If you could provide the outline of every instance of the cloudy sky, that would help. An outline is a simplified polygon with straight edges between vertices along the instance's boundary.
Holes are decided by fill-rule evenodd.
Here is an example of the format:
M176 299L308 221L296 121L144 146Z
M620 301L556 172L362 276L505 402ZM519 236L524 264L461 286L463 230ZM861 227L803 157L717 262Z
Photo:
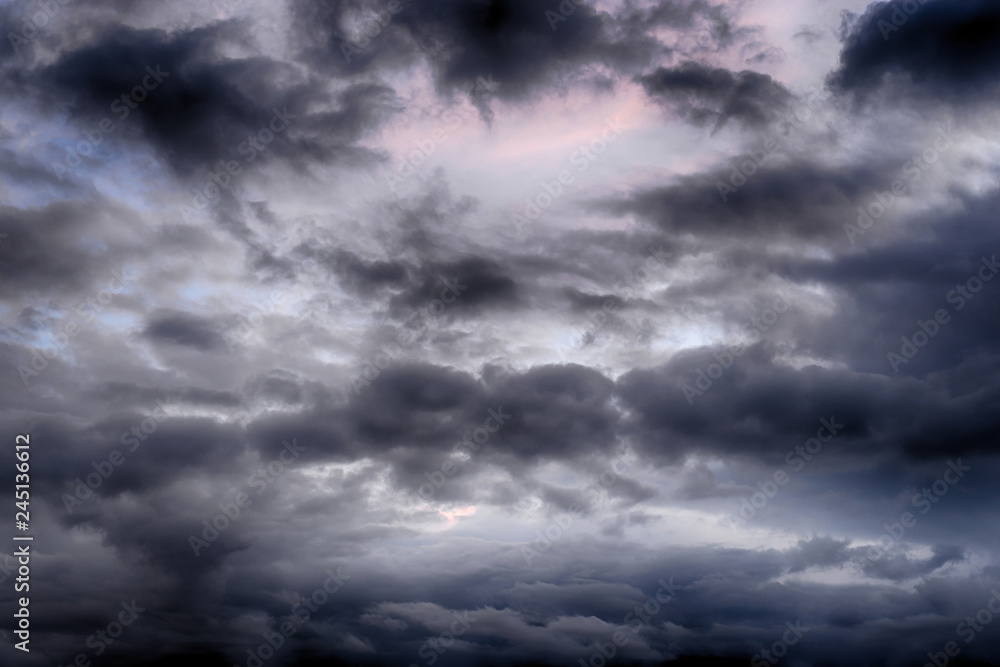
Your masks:
M798 0L184 0L0 1L0 356L4 497L14 493L15 436L30 435L30 531L19 533L9 504L7 537L31 533L30 592L15 593L14 541L0 553L2 665L445 665L731 665L850 666L985 665L1000 656L1000 485L1000 360L998 184L1000 177L1000 4L994 0ZM10 613L30 595L30 652L18 651Z

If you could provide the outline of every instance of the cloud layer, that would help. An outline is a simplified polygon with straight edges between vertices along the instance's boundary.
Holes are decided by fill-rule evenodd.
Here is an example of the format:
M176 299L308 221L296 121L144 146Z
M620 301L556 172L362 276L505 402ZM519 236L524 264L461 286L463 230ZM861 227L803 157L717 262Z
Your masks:
M995 2L803 3L664 0L537 3L519 0L163 3L107 1L33 7L3 3L0 223L0 421L7 436L31 435L31 653L5 626L2 664L407 665L750 664L921 665L939 654L983 666L999 654L1000 567L994 515L1000 405L998 176L997 71L1000 18ZM16 558L0 553L0 601L13 608Z

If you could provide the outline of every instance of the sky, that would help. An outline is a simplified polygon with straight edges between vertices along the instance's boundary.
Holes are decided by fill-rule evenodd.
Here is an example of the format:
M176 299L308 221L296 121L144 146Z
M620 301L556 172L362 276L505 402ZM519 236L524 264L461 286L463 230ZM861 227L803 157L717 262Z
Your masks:
M0 420L4 497L24 481L29 505L7 508L10 541L0 550L0 665L382 666L850 666L995 665L1000 653L1000 458L1000 278L1000 201L1000 3L989 0L799 0L207 0L0 1Z

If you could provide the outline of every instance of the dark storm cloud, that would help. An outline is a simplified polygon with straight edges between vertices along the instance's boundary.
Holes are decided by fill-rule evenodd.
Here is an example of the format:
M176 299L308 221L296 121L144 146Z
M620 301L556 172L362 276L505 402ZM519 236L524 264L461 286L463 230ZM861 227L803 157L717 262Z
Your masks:
M433 570L420 563L410 563L421 576L408 578L389 573L380 578L360 560L351 563L352 578L336 596L336 605L322 606L311 623L316 629L362 637L376 656L354 653L361 665L412 659L426 638L435 635L454 618L449 611L468 611L475 621L449 657L462 659L505 645L504 664L527 665L539 653L549 656L547 663L568 664L597 650L597 643L608 640L615 629L629 629L622 619L652 596L667 576L674 582L676 594L637 635L629 632L631 646L622 651L624 664L639 657L646 646L667 654L684 653L717 656L669 663L680 665L732 664L738 657L745 663L758 649L769 645L787 629L783 623L800 619L807 640L794 648L798 657L819 660L837 644L839 658L883 661L898 651L896 639L922 629L929 646L939 637L954 636L955 621L946 614L964 611L955 598L965 592L944 580L931 580L917 594L878 587L788 586L772 580L782 572L781 552L756 553L739 550L676 550L654 561L640 550L637 562L625 567L586 544L577 544L579 563L612 575L615 582L576 577L569 568L558 568L543 582L519 582L517 573L497 566L471 574ZM288 615L289 603L283 603L282 590L309 590L310 583L303 575L244 568L232 574L251 584L242 589L261 592L252 599L236 595L224 619L235 625L238 612L264 608L276 621ZM308 627L291 641L302 658L296 665L312 664L307 658L333 654ZM873 626L863 640L848 641L852 628L862 624ZM246 642L261 640L246 630L233 627L234 637ZM926 653L921 644L903 649L907 658L914 660ZM485 556L481 546L462 545L468 558ZM680 636L662 630L663 621L688 631ZM987 651L992 641L985 637L978 640ZM748 574L734 575L744 566ZM910 620L923 614L925 621Z
M473 2L450 0L421 4L402 2L402 9L360 49L344 28L350 16L364 17L363 25L376 25L374 15L386 11L386 3L358 1L350 2L298 2L293 6L302 30L312 43L307 52L312 60L337 72L355 74L381 67L402 67L416 54L422 54L432 62L439 88L445 93L471 93L481 79L493 77L502 84L496 95L505 99L524 100L541 85L559 82L578 73L583 66L601 63L615 69L629 71L669 55L671 50L649 33L656 27L690 28L698 18L705 20L726 37L731 29L723 7L698 0L691 2L665 0L646 10L630 6L617 15L599 12L586 3L570 4L576 9L567 16L559 13L558 3L542 4L528 0L477 0Z
M746 350L735 364L702 395L689 402L683 387L696 382L697 370L713 361L710 350L681 356L656 369L629 371L618 380L618 391L632 415L632 428L651 453L669 460L681 458L694 446L707 452L731 455L771 455L777 463L789 447L811 436L819 417L835 416L844 424L850 423L853 434L864 434L864 429L855 416L858 409L877 411L869 400L856 399L846 403L844 377L835 378L818 368L797 372L773 364L773 349L765 344L759 344ZM778 438L788 438L786 447L779 443Z
M833 310L828 315L801 318L792 314L787 322L791 329L774 341L786 340L796 352L809 356L832 359L861 373L887 374L897 379L916 378L930 390L935 381L943 381L964 395L975 385L991 395L995 385L992 375L996 367L993 343L1000 331L1000 319L988 305L994 297L990 267L994 253L983 251L1000 246L1000 238L989 221L993 215L993 196L973 197L956 195L957 206L949 212L930 211L908 219L906 232L858 242L852 250L821 259L773 254L770 250L742 248L723 253L726 264L748 277L762 268L795 284L824 284ZM960 419L957 413L939 427L928 423L927 438L906 439L916 452L932 439L943 440L946 428L978 441L975 431L993 428L992 423L983 423L980 416L970 414ZM909 341L921 323L942 312L947 322L937 327L931 341L909 360L892 362L888 353L901 354L904 336ZM672 286L666 294L683 298L686 293ZM966 286L970 283L980 291L973 295ZM799 306L808 311L808 299ZM982 281L979 271L990 280Z
M802 542L788 551L695 548L649 551L618 539L573 536L557 546L574 556L547 560L545 573L525 573L514 548L475 540L429 553L412 552L406 571L373 562L367 549L356 549L344 542L373 539L356 532L373 517L362 518L366 475L347 476L329 489L330 497L314 503L302 496L294 521L272 522L267 512L282 512L276 504L257 505L196 560L186 544L189 532L229 496L191 498L183 489L171 490L164 480L206 479L226 488L243 464L227 465L239 451L239 433L196 426L203 436L185 444L193 432L168 429L169 421L145 445L151 449L161 438L164 453L180 447L197 465L178 469L154 453L148 466L160 479L131 480L124 476L130 461L109 480L101 505L88 504L73 523L100 528L123 559L126 573L162 572L176 578L170 586L134 583L147 606L153 611L140 637L143 643L173 641L184 647L215 646L213 637L224 628L235 643L256 646L264 630L290 614L287 591L307 593L320 584L330 555L304 553L297 559L265 545L283 541L309 544L315 521L338 523L337 547L352 578L333 604L324 605L308 626L290 640L289 655L350 655L367 660L348 646L334 648L320 640L324 635L355 636L375 652L371 664L383 664L390 656L411 660L425 640L446 628L437 620L468 609L478 620L466 637L465 657L501 644L521 647L504 661L516 665L545 650L560 665L589 654L617 628L627 627L623 618L656 591L659 579L671 578L678 594L634 640L658 651L746 658L774 641L775 628L800 617L817 643L800 647L802 657L821 652L827 642L843 642L856 625L900 622L919 614L934 614L935 639L952 632L965 595L949 581L933 582L933 593L912 593L878 588L778 584L779 575L813 567L833 567L843 562L846 542L824 537ZM488 380L484 385L492 398L519 400L533 408L518 425L514 437L553 443L552 451L578 449L597 424L583 422L587 413L601 412L611 390L610 382L582 367L553 367ZM407 368L387 377L370 399L385 402L379 422L399 414L443 416L479 399L473 379L445 369ZM954 548L939 548L929 562L913 567L917 577L961 556ZM859 655L881 656L892 633L885 633L851 649ZM68 429L52 433L38 424L32 430L44 440L81 448ZM294 397L295 378L278 373L277 395ZM120 490L110 485L121 474L136 501L116 501ZM100 427L90 446L100 447L102 430L117 431L129 418ZM265 627L244 626L246 616L264 613L268 619ZM80 620L81 639L105 622ZM689 631L683 639L662 630L664 621ZM209 439L234 443L228 452L207 444ZM288 424L301 433L304 425L301 417ZM410 421L415 436L426 426ZM941 610L936 600L949 600L949 610ZM307 533L293 537L300 521ZM523 432L528 427L539 429L532 437ZM908 626L897 629L902 635L914 630ZM87 448L78 457L87 465ZM622 659L640 657L625 651ZM66 480L75 473L66 465ZM124 645L121 657L134 650Z
M650 97L673 109L690 122L699 126L713 126L713 130L721 129L732 119L743 125L758 128L766 126L783 114L793 97L787 89L769 76L748 70L737 72L688 61L672 68L661 67L636 79ZM765 54L753 62L768 58Z
M786 54L784 50L779 47L759 42L754 42L744 46L741 50L741 53L747 56L744 61L747 65L776 64L782 62L786 59Z
M537 366L523 374L502 375L495 379L490 398L513 416L503 430L504 446L502 454L539 460L578 457L595 449L609 451L613 445L617 412L611 404L613 383L597 371L577 364Z
M113 214L99 208L95 202L77 201L61 201L32 209L21 209L8 206L0 207L0 228L7 235L0 245L0 291L12 296L34 293L42 294L55 290L65 293L78 294L89 289L93 281L112 280L112 271L120 266L109 267L101 252L104 241L98 241ZM81 242L81 236L93 238L91 243Z
M899 581L921 577L929 574L949 563L963 561L966 555L965 549L957 545L934 545L932 556L924 560L913 559L905 554L891 554L872 561L867 559L863 561L864 572L870 576L885 579Z
M178 311L165 310L154 312L150 317L143 332L145 337L152 341L160 343L170 343L194 348L201 351L221 350L224 345L223 332L218 325L205 318Z
M14 79L20 91L31 91L41 106L68 110L86 130L93 131L106 118L112 124L107 139L117 151L128 151L128 141L140 137L151 144L181 177L217 170L220 161L236 161L249 170L253 160L279 158L300 171L313 163L374 161L375 154L356 145L358 139L392 112L392 90L376 84L359 84L334 92L327 83L301 74L290 65L262 56L239 58L224 57L222 50L253 39L243 24L232 22L171 33L112 25L101 28L87 43L59 54L56 62L38 69L20 70ZM273 130L282 133L272 141L258 139L257 146L247 139Z
M733 166L691 176L680 177L674 184L641 190L617 201L605 201L600 204L615 214L637 213L652 225L672 234L694 234L701 238L731 236L755 238L762 234L811 239L844 237L843 224L857 218L857 202L874 196L876 190L885 189L892 180L891 171L871 164L835 168L822 166L798 157L786 162L766 162L734 192L726 192L726 201L722 200L719 184L729 185L733 171L751 156L733 159Z
M1000 61L1000 6L990 0L971 0L960 2L945 0L931 0L923 3L910 3L906 8L915 7L917 11L904 11L903 3L878 2L871 5L846 37L838 69L829 76L829 83L837 90L867 94L886 86L903 94L916 94L930 100L941 99L956 103L991 97L996 91Z
M141 82L146 64L170 72L104 147L141 166L152 155L178 179L71 179L60 186L37 172L38 157L3 135L9 193L41 203L0 211L0 359L11 375L0 386L2 431L33 434L32 509L40 548L32 571L33 652L27 659L0 645L3 664L69 664L126 599L149 609L99 664L239 664L340 564L351 578L284 646L271 664L427 664L420 650L465 611L478 620L435 664L580 665L622 629L630 640L608 664L743 665L800 619L809 630L788 655L789 664L923 664L1000 583L992 534L1000 392L995 280L895 374L884 355L946 303L945 295L998 250L994 194L972 196L970 183L922 183L947 201L938 208L911 196L899 227L882 222L853 245L842 230L899 169L889 136L861 149L839 135L797 146L795 137L724 202L717 187L732 171L717 165L667 183L609 178L591 232L539 225L529 239L500 239L488 224L497 212L439 176L411 201L387 194L344 170L347 194L324 166L368 167L385 157L374 129L405 106L386 81L411 74L433 82L442 99L471 92L481 76L501 81L500 98L530 106L554 93L593 93L593 82L640 80L650 97L696 122L761 130L788 107L790 92L774 78L690 61L729 45L728 61L777 62L780 47L735 24L726 7L703 2L626 3L613 15L583 4L552 28L545 12L560 4L507 0L408 2L349 63L340 48L353 22L385 9L388 1L296 2L253 19L260 4L222 1L192 7L246 18L193 29L187 6L115 0L64 9L77 26L37 37L41 61L4 59L5 93L39 117L42 142L68 112L79 130L110 114L110 101ZM939 85L954 100L989 78L991 21L961 45L963 15L992 16L982 3L922 5L940 14L940 35L917 14L890 35L884 60L865 52L862 26L845 48L841 90L866 90L900 72L926 92ZM262 157L300 178L242 199L233 188L202 219L164 224L164 201L189 196L190 186L284 106L298 117ZM141 277L25 389L13 375L72 305L104 288L121 262L140 269ZM721 518L816 431L822 418L844 425L822 454L731 540ZM777 291L799 301L691 404L683 389L729 348L713 340L771 305ZM515 354L563 335L592 334L586 317L610 300L622 311L606 325L617 337L588 364L531 363ZM959 455L973 470L879 559L868 560L868 542ZM255 289L277 283L296 292L232 355L222 339ZM417 492L492 412L510 416L429 500ZM373 352L446 294L455 298L387 365ZM254 501L198 556L188 542L242 490ZM586 507L550 548L526 565L521 547L581 499ZM590 502L576 482L606 474L621 444L637 457L606 491L609 502ZM248 481L293 441L305 449L258 497ZM126 460L70 513L63 500L117 451ZM678 593L634 633L625 619L669 578ZM962 650L971 659L1000 655L993 632ZM661 247L672 254L640 280L636 271ZM286 38L297 63L262 55ZM701 45L693 55L670 42L674 28ZM854 122L832 106L820 126ZM175 16L171 29L148 30L157 15ZM161 401L168 416L143 432ZM780 528L785 548L758 536ZM918 42L942 62L920 60ZM969 163L948 164L958 182Z
M404 366L390 369L378 377L371 387L362 392L352 404L351 412L355 435L364 443L399 446L407 442L418 445L450 446L459 434L456 428L464 419L455 423L459 417L471 417L473 401L477 395L482 395L482 390L471 376L450 369L430 366Z
M585 314L600 309L612 298L619 308L648 311L657 305L640 297L644 283L678 261L681 242L665 239L653 230L613 231L572 231L555 238L539 238L526 245L500 246L467 239L461 229L478 214L479 202L467 197L456 199L447 191L436 187L411 199L391 199L389 225L377 242L378 252L356 250L321 234L295 247L289 258L304 268L314 263L345 289L365 299L366 308L382 309L401 326L427 328L428 335L461 335L448 326L460 326L471 318L501 313L560 312L580 319L581 327L588 326ZM400 330L386 326L373 341L377 346L394 341ZM587 289L558 286L568 278Z
M484 389L472 376L444 367L406 363L391 366L345 401L342 397L324 392L313 394L302 412L256 420L250 427L249 438L267 451L278 451L284 434L295 432L299 442L308 449L307 458L340 460L361 455L373 447L384 455L388 451L412 448L421 452L450 450L460 440L463 431L480 425L486 415L476 411L486 401Z
M127 492L152 493L191 474L210 475L224 474L233 461L244 449L243 441L236 428L210 419L179 416L179 411L188 405L169 399L160 405L152 402L141 410L116 412L87 424L75 419L37 415L31 421L39 439L60 443L59 447L39 455L39 463L44 465L44 472L37 477L36 484L45 489L59 515L68 516L62 493L74 494L78 478L85 479L96 471L93 462L105 462L116 449L125 461L99 485L97 494L105 497ZM144 431L140 428L144 420L148 426Z
M367 261L347 250L339 249L322 262L340 277L343 285L354 290L359 294L366 295L383 288L399 286L405 282L408 276L408 267L401 262L388 260L375 260Z
M244 387L244 394L249 398L262 400L285 405L302 405L311 390L299 376L291 372L280 370L276 370L269 373L253 377L247 381Z
M618 311L661 312L663 304L654 303L644 295L644 287L651 282L663 279L668 273L699 242L686 239L667 239L656 229L634 229L627 232L584 230L566 232L557 238L539 238L532 241L530 249L518 249L503 257L503 261L518 278L532 308L558 309L579 320L581 327L594 327L594 322L589 318L596 311L614 310L609 319L615 319ZM555 280L570 282L571 286L554 289L549 285Z
M792 446L805 440L816 429L815 420L832 414L849 425L842 443L862 447L865 439L852 443L851 438L879 430L884 434L879 446L917 458L985 451L990 432L998 426L984 408L992 399L995 383L987 379L982 393L974 398L941 403L932 384L905 382L904 377L961 363L965 352L987 352L995 330L992 316L972 318L966 326L956 320L944 334L963 338L963 345L928 346L894 381L863 374L889 371L885 358L895 340L881 332L902 326L901 333L912 333L909 323L930 316L943 302L946 292L973 272L977 248L990 241L989 225L983 225L986 203L969 199L967 212L938 219L926 229L941 236L835 256L828 260L775 258L749 245L726 255L730 278L745 270L748 277L762 266L796 283L821 283L831 288L836 311L823 317L791 315L774 331L775 344L790 336L792 351L836 358L856 369L852 372L808 368L796 371L774 361L776 350L766 345L753 348L704 396L705 407L687 405L682 385L695 383L697 371L713 361L711 352L725 353L724 349L705 349L692 356L680 355L668 364L674 379L669 390L629 384L657 377L653 371L636 371L626 375L621 389L629 407L638 408L636 426L644 440L674 443L672 457L699 450L771 458L783 456L789 447L769 451L762 446L771 438L781 437ZM708 281L702 284L673 284L663 294L664 302L713 297L728 283ZM514 261L520 281L565 268L559 262L518 258ZM422 291L404 291L412 308L424 306L445 284L429 278L430 269L419 269L427 272ZM862 185L866 172L842 177L852 184L840 200L844 211L851 211L850 199L873 190L872 182ZM594 253L596 248L614 247L619 251L636 249L634 239L628 243L605 234L598 245L591 243L580 253ZM715 432L716 424L741 422L748 414L758 420L759 430ZM726 319L738 325L758 310L723 312ZM613 270L602 276L573 269L609 285L621 275ZM830 216L830 232L841 235L843 221ZM646 396L662 396L646 408L642 406ZM595 256L583 264L611 265ZM880 290L862 287L876 283L893 287ZM490 261L480 259L469 265L491 267ZM963 396L973 389L975 382L964 382ZM594 294L576 307L596 304ZM774 405L793 405L795 409L774 411ZM976 377L989 378L989 369L976 371ZM853 314L860 311L876 313L863 319ZM400 432L417 426L404 420ZM736 443L759 443L762 447L740 447ZM390 425L396 417L387 415L379 420ZM874 335L887 346L871 345ZM368 262L361 267L391 268ZM720 410L733 419L719 421ZM791 167L780 170L791 180ZM804 312L812 307L806 302L799 305ZM450 432L440 438L458 437ZM378 382L390 382L391 374Z
M835 417L844 427L836 436L835 456L866 456L865 452L894 453L918 460L992 452L992 436L1000 427L1000 421L986 406L993 402L1000 388L992 378L985 386L951 385L952 397L941 396L937 377L924 381L808 366L797 370L775 362L774 346L764 343L749 348L701 395L685 393L698 388L699 372L725 355L730 353L725 348L707 349L697 354L683 355L656 369L631 371L619 379L618 390L632 415L630 428L650 453L669 461L692 451L735 457L759 457L780 466L787 451L814 436L821 418Z
M326 102L317 92L322 88L321 79L310 81L306 87L299 92L300 101L293 98L288 101L289 109L293 110L292 104L299 104L303 110L301 123L293 125L294 130L300 124L306 135L295 139L288 151L292 155L299 154L299 159L342 163L349 166L371 165L382 159L381 154L359 144L360 140L403 108L393 89L385 84L364 82L350 84L337 91L333 98L333 109L309 114L305 113L311 104ZM292 166L303 166L294 161Z
M703 0L661 0L648 8L647 13L639 12L629 15L631 19L638 21L648 21L650 25L663 26L672 26L680 28L689 28L695 25L698 19L703 16L710 19L712 27L721 30L729 27L726 17L727 6L720 4L712 4Z
M498 308L516 305L520 298L517 282L498 262L486 257L469 257L443 262L437 262L420 266L415 270L413 283L408 290L392 298L391 307L396 313L407 313L419 308L426 308L437 299L447 305L447 312L460 314L482 308Z
M697 500L707 498L724 497L742 494L752 493L753 489L749 487L740 487L732 483L720 484L715 473L706 465L700 462L692 466L686 467L683 472L683 480L676 494L678 498L685 500Z
M414 487L425 481L423 473L441 457L446 456L475 429L480 428L492 412L507 415L490 448L477 456L475 461L520 469L528 462L543 460L573 461L600 452L612 451L618 416L611 403L613 383L599 373L578 365L537 367L520 374L495 369L481 379L444 367L421 364L400 364L389 367L345 402L333 396L320 395L302 412L257 420L250 426L250 438L267 452L279 450L282 434L296 432L299 442L308 447L307 458L342 460L369 451L382 451L383 461L396 463L399 475Z
M232 150L248 136L265 125L274 105L289 104L289 97L276 95L279 77L291 75L277 64L262 58L229 61L215 60L214 50L227 35L224 27L214 26L176 35L154 30L141 31L123 27L110 27L90 44L63 54L56 62L37 73L39 82L47 84L46 90L59 91L63 102L74 112L94 121L117 113L123 125L130 119L120 115L128 112L143 129L145 136L159 149L175 168L185 172L231 156ZM122 98L144 82L156 85L141 102L134 99L127 107ZM157 73L155 77L148 73L147 66Z
M793 550L789 555L790 563L790 572L800 572L811 567L830 567L839 565L845 562L850 558L849 547L849 541L840 541L830 537L815 537L809 540L799 540L797 550Z
M608 294L594 294L583 292L579 290L571 288L563 290L566 298L574 310L578 312L589 311L600 309L609 299L615 299L614 295Z

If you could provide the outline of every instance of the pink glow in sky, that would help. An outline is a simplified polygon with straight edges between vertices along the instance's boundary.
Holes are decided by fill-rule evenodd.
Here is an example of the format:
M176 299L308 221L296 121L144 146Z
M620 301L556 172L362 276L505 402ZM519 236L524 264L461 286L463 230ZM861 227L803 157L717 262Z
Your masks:
M459 517L471 516L476 513L476 507L471 505L466 507L450 511L437 510L439 514L446 519L446 525L450 527L455 525Z

